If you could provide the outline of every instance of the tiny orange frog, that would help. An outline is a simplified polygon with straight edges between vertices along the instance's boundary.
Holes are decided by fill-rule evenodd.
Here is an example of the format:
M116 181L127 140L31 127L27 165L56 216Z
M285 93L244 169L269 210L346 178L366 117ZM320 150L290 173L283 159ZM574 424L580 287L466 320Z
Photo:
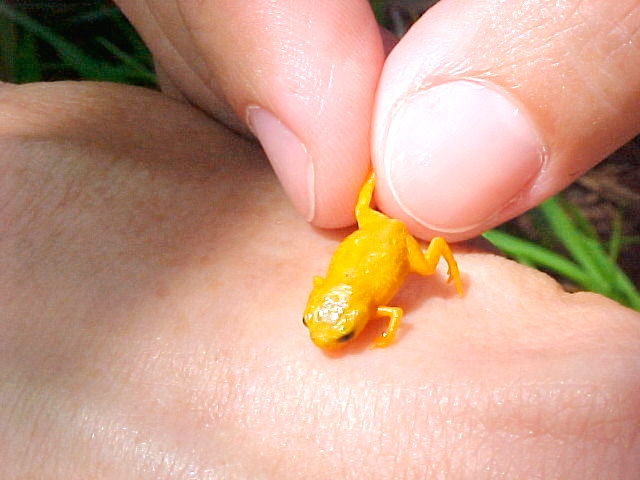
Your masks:
M375 184L375 176L372 172L360 190L355 212L358 228L339 245L330 262L326 277L314 277L312 290L303 316L303 323L308 328L312 341L320 348L331 349L342 346L361 332L369 320L379 317L388 317L389 321L387 328L374 342L373 347L385 347L392 343L404 312L401 308L388 305L410 271L425 276L433 274L441 257L448 263L449 282L453 281L457 294L462 296L462 286L458 266L446 241L439 237L433 238L424 253L417 241L408 231L403 223L371 208L370 204Z

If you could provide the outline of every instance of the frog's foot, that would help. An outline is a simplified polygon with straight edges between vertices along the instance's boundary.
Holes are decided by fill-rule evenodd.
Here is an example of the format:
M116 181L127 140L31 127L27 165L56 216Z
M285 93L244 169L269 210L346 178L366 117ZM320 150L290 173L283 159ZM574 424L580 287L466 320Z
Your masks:
M389 323L386 330L381 335L376 338L370 348L383 348L388 346L393 342L403 314L403 309L396 307L380 306L377 310L378 315L380 316L389 318Z
M457 261L456 263L454 259L454 264L449 266L448 273L448 278L447 283L453 283L456 290L458 296L463 297L463 292L462 283L459 271L457 265Z

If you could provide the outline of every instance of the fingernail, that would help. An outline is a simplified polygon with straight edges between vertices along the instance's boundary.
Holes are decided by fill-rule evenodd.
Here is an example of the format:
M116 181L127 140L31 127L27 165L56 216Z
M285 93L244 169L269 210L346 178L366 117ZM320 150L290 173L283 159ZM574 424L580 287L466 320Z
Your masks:
M461 232L480 225L495 215L518 196L538 173L544 163L544 151L533 124L516 104L500 91L472 81L458 81L438 85L412 95L399 108L390 121L384 151L384 163L392 194L397 202L415 221L430 229L445 232Z
M249 106L247 110L247 119L249 127L261 144L276 174L295 207L304 217L308 222L313 219L315 212L314 177L314 168L312 160L305 146L296 135L271 113L259 106Z

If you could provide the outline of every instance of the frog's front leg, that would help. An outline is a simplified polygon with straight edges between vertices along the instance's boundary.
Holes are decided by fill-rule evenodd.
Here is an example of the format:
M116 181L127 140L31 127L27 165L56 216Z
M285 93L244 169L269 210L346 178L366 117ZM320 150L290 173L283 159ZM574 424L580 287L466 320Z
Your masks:
M382 317L389 317L389 323L386 330L379 336L375 339L372 348L379 347L383 348L388 346L393 342L403 314L403 310L398 307L381 306L377 308L377 314Z
M462 284L457 263L447 242L442 237L434 237L428 246L426 252L423 252L417 241L412 237L408 235L407 240L408 256L411 271L424 276L433 274L440 259L444 258L448 265L449 282L453 281L456 290L459 296L462 296Z

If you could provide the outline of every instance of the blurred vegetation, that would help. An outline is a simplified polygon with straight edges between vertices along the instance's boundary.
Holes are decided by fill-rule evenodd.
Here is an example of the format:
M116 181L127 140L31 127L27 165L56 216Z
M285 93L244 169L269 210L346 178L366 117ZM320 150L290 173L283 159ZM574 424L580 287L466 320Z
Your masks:
M149 86L155 85L151 56L136 32L111 2L103 1L66 2L58 1L0 1L0 78L5 81L20 83L64 79L102 80Z

